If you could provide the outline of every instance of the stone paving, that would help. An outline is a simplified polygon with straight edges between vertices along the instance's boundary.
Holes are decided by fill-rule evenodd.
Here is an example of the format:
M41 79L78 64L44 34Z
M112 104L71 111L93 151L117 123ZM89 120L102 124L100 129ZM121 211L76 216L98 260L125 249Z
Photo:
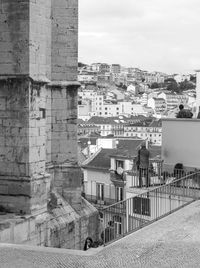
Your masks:
M200 201L196 201L188 206L122 239L108 246L96 249L92 249L85 252L81 251L70 250L49 248L40 248L24 246L6 245L0 244L0 267L3 268L47 268L74 268L85 267L90 268L98 267L121 268L126 267L130 268L137 267L186 267L191 268L196 267L200 267Z

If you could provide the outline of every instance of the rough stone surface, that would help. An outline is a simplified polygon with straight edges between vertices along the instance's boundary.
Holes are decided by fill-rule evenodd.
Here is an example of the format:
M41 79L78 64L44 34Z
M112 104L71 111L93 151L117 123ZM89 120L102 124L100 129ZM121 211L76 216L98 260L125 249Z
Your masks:
M36 248L20 247L5 245L0 245L0 253L1 267L6 268L11 267L15 268L22 267L38 267L36 268L50 267L54 268L59 267L76 268L80 267L95 268L114 267L118 268L147 267L157 268L164 267L192 268L199 267L200 255L200 232L199 228L200 214L200 201L196 201L188 206L128 236L104 248L91 249L85 252L59 249L43 248Z
M57 0L59 1L52 1L52 62L52 81L77 81L78 47L78 0L68 0L63 1Z
M26 0L21 1L9 0L1 0L0 5L0 75L28 75L35 79L46 76L50 78L51 62L51 0L45 0L47 1L39 0L32 1Z
M0 81L0 102L3 101L5 107L4 110L0 110L0 116L1 120L0 129L1 127L0 136L3 142L1 143L0 164L0 202L7 211L14 212L31 213L37 210L46 210L47 206L47 194L49 191L50 182L46 173L45 168L46 155L45 154L45 144L46 140L45 131L45 119L41 118L40 109L45 109L45 87L33 82L29 79L24 77L19 79L9 78Z
M78 166L77 147L77 102L78 20L78 0L0 0L0 212L13 212L22 216L0 216L0 241L5 242L82 249L86 237L90 236L95 240L97 235L98 225L98 212L81 198L81 172ZM59 203L51 207L57 193L60 194Z

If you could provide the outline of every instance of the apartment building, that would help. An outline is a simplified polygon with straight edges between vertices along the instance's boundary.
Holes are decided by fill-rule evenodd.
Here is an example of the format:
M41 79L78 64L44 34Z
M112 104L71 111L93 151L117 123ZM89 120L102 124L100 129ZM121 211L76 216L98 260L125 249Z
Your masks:
M94 116L88 120L87 124L93 124L97 125L100 129L100 135L103 136L113 135L114 136L124 136L124 124L125 126L128 122L126 120L127 118L122 116L118 117L102 117Z
M101 63L99 67L99 72L102 73L109 73L110 71L110 65L106 63Z
M98 207L102 207L108 205L121 201L127 198L128 189L134 186L138 186L139 182L133 179L132 172L135 171L135 160L137 156L139 148L143 142L143 140L135 138L137 139L122 139L118 140L117 148L111 149L101 149L89 159L84 162L82 166L84 174L84 193L87 200L93 203ZM152 147L149 149L152 163L157 163L160 158L161 154L160 146L156 148ZM152 168L158 168L155 164Z
M167 106L166 102L164 98L156 98L152 97L154 98L149 98L147 104L149 108L150 106L153 110L155 114L161 114L165 112L167 108Z
M164 83L164 82L166 75L162 74L164 73L156 72L152 72L150 73L146 72L144 76L145 82L149 84L156 83Z
M135 137L135 136L146 140L150 143L156 145L161 145L162 141L162 122L163 121L154 119L150 122L146 121L132 124L126 125L124 128L124 136L127 137Z
M181 104L187 104L188 98L188 96L183 94L177 94L172 92L166 93L168 92L163 92L158 95L158 98L161 98L165 100L167 108L167 110L171 110Z
M118 74L121 72L121 65L119 64L112 64L111 67L111 73Z

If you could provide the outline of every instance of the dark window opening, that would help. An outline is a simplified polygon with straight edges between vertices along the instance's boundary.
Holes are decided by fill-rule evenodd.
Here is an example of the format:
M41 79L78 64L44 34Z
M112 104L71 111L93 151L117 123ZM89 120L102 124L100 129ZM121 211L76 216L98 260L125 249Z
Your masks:
M46 109L42 108L39 109L40 113L40 118L45 119L46 117Z
M133 197L133 212L137 214L143 215L150 216L150 199L148 198L135 197L134 199Z

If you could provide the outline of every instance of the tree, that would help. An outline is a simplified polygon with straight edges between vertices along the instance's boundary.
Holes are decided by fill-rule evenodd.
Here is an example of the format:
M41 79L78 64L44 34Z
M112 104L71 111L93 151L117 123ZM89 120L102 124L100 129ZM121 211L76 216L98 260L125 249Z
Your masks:
M87 66L87 65L81 62L78 62L78 67L83 67Z
M182 82L180 82L179 87L180 85L180 90L183 91L184 90L195 89L195 85L192 83L186 80Z
M151 84L150 88L152 89L159 88L159 84L156 82L155 82Z
M196 76L191 75L190 77L190 81L194 83L196 83Z
M177 81L173 82L172 82L167 85L167 90L179 93L180 91L180 89L177 83L175 82Z

